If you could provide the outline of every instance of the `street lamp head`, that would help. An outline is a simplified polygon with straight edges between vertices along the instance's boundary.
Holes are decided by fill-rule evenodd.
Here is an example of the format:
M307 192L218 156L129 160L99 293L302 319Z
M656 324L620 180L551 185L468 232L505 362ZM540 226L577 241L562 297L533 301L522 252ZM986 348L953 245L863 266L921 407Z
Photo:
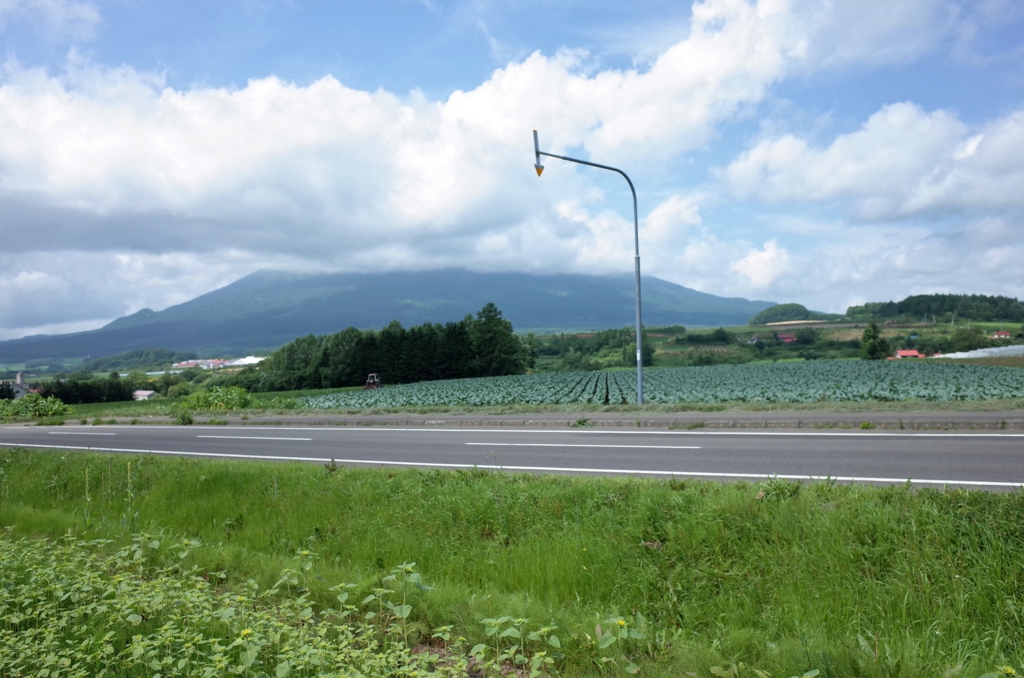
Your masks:
M544 169L540 162L540 155L538 137L537 131L533 130L534 143L535 147L535 155L536 159L535 164L535 169L539 178L541 176Z

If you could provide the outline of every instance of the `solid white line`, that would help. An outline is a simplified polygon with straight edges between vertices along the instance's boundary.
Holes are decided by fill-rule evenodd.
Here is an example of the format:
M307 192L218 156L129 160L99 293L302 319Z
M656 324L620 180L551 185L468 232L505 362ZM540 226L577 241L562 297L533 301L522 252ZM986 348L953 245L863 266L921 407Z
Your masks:
M106 436L114 436L118 434L114 433L94 432L61 431L49 431L48 434L53 435L83 435Z
M230 439L255 440L270 440L293 441L312 441L312 438L276 437L239 436L201 435L196 435L197 438Z
M203 426L195 425L190 430L251 430L261 428L295 431L340 432L426 432L515 434L630 435L707 436L764 436L787 437L896 437L911 438L940 437L947 438L952 437L975 438L982 437L1005 438L1024 438L1024 433L977 432L971 433L906 430L901 432L853 431L781 431L747 430L742 431L704 430L646 430L639 428L626 430L562 429L519 429L512 426L500 429L450 428L423 428L395 427L384 425L376 426L328 426L306 427L251 425L247 426ZM154 429L166 429L183 430L182 426L145 425L136 427L141 430ZM29 431L24 425L2 427ZM124 428L123 424L116 428Z
M669 446L647 445L614 445L592 444L568 444L546 443L495 443L473 442L466 442L465 445L470 446L498 446L521 447L546 447L569 448L603 448L626 449L702 449L698 446Z
M1023 482L952 480L843 476L825 476L761 473L742 473L591 468L525 466L393 461L260 455L136 449L46 445L0 442L0 446L76 450L102 452L124 452L160 455L271 461L297 461L323 463L360 464L375 466L468 469L477 469L501 471L554 472L624 475L646 475L676 477L691 477L753 479L821 480L844 482L871 482L893 484L909 483L917 485L958 485L962 486L1024 488Z

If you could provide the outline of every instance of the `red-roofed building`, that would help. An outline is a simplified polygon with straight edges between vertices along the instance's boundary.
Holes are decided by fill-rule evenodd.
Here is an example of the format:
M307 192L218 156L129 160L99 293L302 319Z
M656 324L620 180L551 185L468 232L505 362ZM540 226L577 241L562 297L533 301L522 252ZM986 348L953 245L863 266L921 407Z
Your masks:
M796 343L797 338L794 334L784 333L778 333L776 336L777 340L784 343Z
M907 350L898 350L897 349L895 359L911 358L922 358L926 357L926 356L913 349Z
M1000 330L1001 331L996 331L992 337L994 339L1010 339L1012 334L1008 331Z

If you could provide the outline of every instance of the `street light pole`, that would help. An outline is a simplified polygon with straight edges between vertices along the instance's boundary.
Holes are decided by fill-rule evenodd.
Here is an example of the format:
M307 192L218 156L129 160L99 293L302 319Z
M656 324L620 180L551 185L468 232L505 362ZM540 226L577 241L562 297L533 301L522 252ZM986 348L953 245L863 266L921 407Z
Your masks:
M541 156L545 156L616 172L625 178L631 191L633 200L634 228L635 254L635 291L636 301L635 318L637 382L637 403L643 405L642 341L641 331L642 327L641 314L641 284L638 227L637 204L636 192L631 180L625 172L617 168L587 161L540 151L537 131L533 130L536 160L535 167L538 177L542 174L544 168L541 163Z

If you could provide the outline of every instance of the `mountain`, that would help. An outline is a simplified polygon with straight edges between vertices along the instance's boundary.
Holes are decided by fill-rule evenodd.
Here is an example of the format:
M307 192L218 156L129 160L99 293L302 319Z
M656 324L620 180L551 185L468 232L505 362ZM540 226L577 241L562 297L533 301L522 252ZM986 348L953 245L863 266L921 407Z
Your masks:
M628 274L604 276L560 274L478 273L462 270L368 274L297 274L261 270L226 286L179 305L157 312L148 309L117 319L98 330L60 335L40 335L0 342L0 363L43 358L97 357L154 347L205 354L243 354L271 349L302 335L334 333L348 327L379 328L396 319L407 327L428 322L454 321L479 310L485 303L493 301L518 331L593 330L634 325L634 278ZM708 326L741 325L774 302L718 297L652 277L643 278L643 322L649 326L667 325Z

